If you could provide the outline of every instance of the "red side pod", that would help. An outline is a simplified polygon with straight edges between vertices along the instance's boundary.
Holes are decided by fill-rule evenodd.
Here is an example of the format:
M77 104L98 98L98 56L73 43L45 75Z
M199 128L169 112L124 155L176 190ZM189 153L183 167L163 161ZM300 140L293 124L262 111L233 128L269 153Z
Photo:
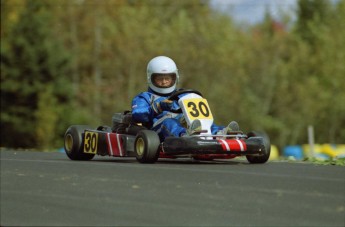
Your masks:
M110 156L121 156L119 157L125 156L125 152L123 148L123 142L120 134L112 133L106 133L106 139L108 148L108 152Z
M235 151L242 152L247 150L247 148L246 144L243 140L237 139L221 139L217 141L221 144L223 151Z

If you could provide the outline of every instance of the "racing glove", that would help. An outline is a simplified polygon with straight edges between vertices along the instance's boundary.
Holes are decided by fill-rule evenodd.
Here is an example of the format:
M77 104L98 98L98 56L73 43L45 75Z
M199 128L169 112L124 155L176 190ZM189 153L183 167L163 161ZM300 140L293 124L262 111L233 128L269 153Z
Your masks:
M158 114L164 111L170 111L172 109L173 105L173 101L166 99L162 101L156 100L158 101L153 102L152 107L154 111Z

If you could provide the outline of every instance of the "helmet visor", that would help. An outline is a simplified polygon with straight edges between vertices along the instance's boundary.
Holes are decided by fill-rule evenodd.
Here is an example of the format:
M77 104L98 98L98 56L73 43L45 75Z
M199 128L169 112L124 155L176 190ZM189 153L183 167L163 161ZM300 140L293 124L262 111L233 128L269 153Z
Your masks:
M154 73L151 77L151 81L154 86L161 88L168 88L172 87L175 84L176 80L176 74L174 73L167 74L163 74Z

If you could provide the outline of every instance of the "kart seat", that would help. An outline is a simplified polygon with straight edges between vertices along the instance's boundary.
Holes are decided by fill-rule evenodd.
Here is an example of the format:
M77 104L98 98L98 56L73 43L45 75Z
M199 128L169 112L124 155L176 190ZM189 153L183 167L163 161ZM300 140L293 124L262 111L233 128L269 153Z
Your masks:
M137 135L138 132L145 129L149 128L148 125L140 123L134 122L132 119L132 115L131 111L125 111L122 113L115 113L112 117L112 126L111 131L117 133L124 134Z

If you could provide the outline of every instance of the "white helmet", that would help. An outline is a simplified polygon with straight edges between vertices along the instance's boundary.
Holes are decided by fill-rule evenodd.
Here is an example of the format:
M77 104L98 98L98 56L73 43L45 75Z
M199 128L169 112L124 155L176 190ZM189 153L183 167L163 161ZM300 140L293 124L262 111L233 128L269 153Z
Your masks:
M172 93L176 88L177 83L178 85L179 77L178 70L174 61L168 57L164 56L159 56L154 58L148 63L147 68L147 76L148 86L154 91L160 94L167 94ZM170 87L159 87L153 80L156 75L161 75L163 74L172 75L173 82Z

